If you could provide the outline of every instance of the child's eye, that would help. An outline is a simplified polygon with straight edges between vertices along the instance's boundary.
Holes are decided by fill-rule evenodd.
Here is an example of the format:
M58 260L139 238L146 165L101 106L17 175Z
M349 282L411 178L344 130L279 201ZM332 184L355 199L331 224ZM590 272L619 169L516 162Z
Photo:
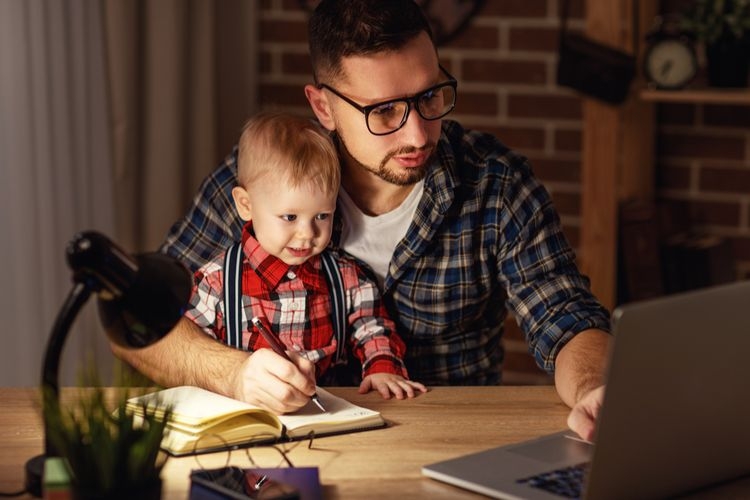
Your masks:
M297 216L293 214L283 214L285 215L281 215L281 219L288 222L292 222L292 221L296 220Z
M325 220L329 218L330 214L326 213L321 213L316 216L316 220Z

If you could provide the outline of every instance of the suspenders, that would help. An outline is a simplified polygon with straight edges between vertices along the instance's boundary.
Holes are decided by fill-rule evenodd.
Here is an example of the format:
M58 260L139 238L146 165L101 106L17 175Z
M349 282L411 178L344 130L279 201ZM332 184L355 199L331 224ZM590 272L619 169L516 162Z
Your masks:
M224 297L226 330L227 336L226 341L227 345L240 349L242 348L242 300L241 279L242 247L241 242L231 245L226 253L224 264Z
M227 335L226 344L234 347L242 349L242 311L241 266L243 258L242 243L238 241L227 250L224 263L224 291L225 317ZM333 328L337 341L337 350L334 357L332 366L348 362L345 351L346 341L346 311L343 281L341 273L331 252L325 251L320 254L322 261L322 267L330 290L332 308L331 317Z

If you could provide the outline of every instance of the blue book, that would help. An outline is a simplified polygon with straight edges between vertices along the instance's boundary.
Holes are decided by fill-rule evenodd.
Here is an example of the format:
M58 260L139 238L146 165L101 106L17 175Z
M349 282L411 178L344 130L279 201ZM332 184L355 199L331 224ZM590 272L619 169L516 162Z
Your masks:
M272 488L265 491L263 495L278 500L322 500L323 496L317 467L265 468L258 468L242 469L238 467L226 467L224 468L195 470L191 472L190 500L214 500L255 498L246 492L253 487L258 478L267 477L261 488Z

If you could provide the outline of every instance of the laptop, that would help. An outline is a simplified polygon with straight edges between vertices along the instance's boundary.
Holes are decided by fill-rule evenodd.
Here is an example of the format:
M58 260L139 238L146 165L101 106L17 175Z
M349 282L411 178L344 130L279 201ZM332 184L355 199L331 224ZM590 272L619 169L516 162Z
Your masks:
M593 444L579 440L570 430L423 466L422 473L426 476L492 497L512 499L549 499L572 498L603 499L663 498L750 474L750 285L749 280L623 305L613 311L614 342L609 357L608 382Z

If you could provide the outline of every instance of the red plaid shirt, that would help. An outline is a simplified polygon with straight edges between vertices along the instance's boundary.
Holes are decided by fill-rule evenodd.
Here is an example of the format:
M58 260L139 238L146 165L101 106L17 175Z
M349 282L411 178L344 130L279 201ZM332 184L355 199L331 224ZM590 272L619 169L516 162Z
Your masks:
M264 251L251 233L251 222L244 226L242 237L243 258L242 267L242 345L249 351L270 347L249 321L254 316L267 319L274 331L288 348L306 352L307 358L316 363L318 377L322 376L331 364L337 345L331 320L331 300L320 257L315 256L299 266L291 266ZM362 364L364 376L376 373L392 373L407 377L403 359L405 346L386 310L376 283L368 278L354 260L329 249L334 253L344 283L349 347ZM224 253L199 269L194 276L194 283L190 306L185 315L210 335L224 342L226 338L223 269Z

